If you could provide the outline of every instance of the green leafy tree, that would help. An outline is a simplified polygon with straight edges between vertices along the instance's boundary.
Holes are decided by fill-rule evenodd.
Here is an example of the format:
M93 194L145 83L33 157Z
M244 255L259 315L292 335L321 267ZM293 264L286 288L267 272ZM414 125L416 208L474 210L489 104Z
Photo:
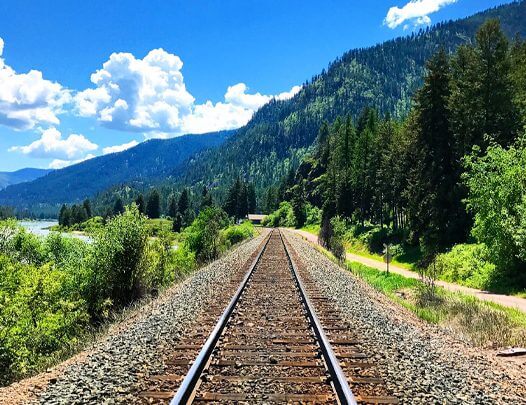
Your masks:
M482 156L473 155L466 158L466 166L467 172L464 176L464 180L468 188L467 206L474 215L474 226L472 232L477 240L486 244L501 269L510 272L514 270L520 272L526 277L526 148L526 135L507 150L499 145L493 145L489 147L486 154Z
M216 207L209 207L202 210L190 226L185 229L185 245L190 251L195 252L198 262L207 262L216 259L220 251L221 244L219 238L221 229L228 225L228 221L226 213L220 208Z

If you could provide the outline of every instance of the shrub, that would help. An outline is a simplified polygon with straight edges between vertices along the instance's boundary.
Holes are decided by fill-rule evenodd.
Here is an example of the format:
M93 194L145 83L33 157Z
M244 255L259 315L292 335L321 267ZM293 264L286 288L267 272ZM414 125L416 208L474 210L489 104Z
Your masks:
M270 214L263 220L262 225L272 227L291 227L295 226L296 222L293 210L291 205L288 201L284 201L280 203L279 209L274 212Z
M441 275L441 279L479 289L484 289L489 287L493 278L496 276L496 267L489 259L489 249L483 244L461 244L453 247L450 252L438 255L436 260L436 264Z
M228 219L226 213L221 209L217 207L208 207L199 213L198 217L193 221L191 225L184 230L183 235L185 247L195 253L197 261L201 263L211 261L217 258L223 245L220 240L220 230L228 225Z
M306 207L306 220L305 225L319 225L321 222L321 215L322 211L318 207L314 206L307 202Z
M125 212L110 219L107 224L96 236L93 251L91 279L88 283L88 298L91 313L97 317L101 315L102 305L106 299L110 299L115 306L120 307L128 304L142 295L142 283L147 263L146 258L147 238L146 217L138 212L137 206L133 204L126 208Z
M227 243L231 246L253 236L254 232L254 227L250 222L246 221L239 225L230 226L223 231L223 235Z

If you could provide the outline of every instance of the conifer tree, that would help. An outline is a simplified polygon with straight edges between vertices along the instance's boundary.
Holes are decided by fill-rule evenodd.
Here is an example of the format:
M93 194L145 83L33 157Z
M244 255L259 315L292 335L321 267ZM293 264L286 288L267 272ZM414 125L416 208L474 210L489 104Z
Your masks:
M124 213L124 205L122 200L119 196L115 202L113 209L113 215L118 215Z
M159 192L155 189L149 194L146 206L146 213L148 217L152 219L159 218L160 216L160 197Z
M144 214L146 213L146 206L143 195L141 194L139 194L135 201L135 205L136 204L139 211L139 213Z
M173 219L174 219L177 213L178 209L178 205L176 201L174 195L170 196L168 211L168 215Z

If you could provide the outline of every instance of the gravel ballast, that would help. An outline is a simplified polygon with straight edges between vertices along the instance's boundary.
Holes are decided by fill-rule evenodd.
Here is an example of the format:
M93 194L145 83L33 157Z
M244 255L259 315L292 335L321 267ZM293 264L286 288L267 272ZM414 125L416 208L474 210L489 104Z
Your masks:
M286 232L286 236L298 254L304 267L315 281L323 294L334 298L344 317L355 330L361 349L377 366L378 372L394 395L398 397L401 403L414 404L446 403L471 404L526 404L526 371L521 365L494 357L494 353L471 347L437 326L425 323L410 312L392 301L334 263L302 239L291 232Z
M31 403L54 404L71 404L90 403L105 404L133 402L134 388L138 380L156 372L162 368L162 352L169 349L179 339L183 332L206 308L210 298L218 295L235 272L241 268L260 243L264 236L260 236L242 244L224 257L197 271L183 282L168 289L157 299L141 307L133 316L111 329L106 336L89 349L85 355L79 355L79 361L74 361L64 367L56 377L43 380L47 385L43 391L31 395ZM8 387L0 391L0 403L26 403L30 398L17 397L17 388ZM22 381L17 387L25 386ZM38 376L32 379L38 381Z

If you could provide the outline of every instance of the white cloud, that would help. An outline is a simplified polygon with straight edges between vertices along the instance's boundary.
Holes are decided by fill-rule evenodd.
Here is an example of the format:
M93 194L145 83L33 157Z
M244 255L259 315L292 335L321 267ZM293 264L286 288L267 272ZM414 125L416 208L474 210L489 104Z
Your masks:
M384 20L384 24L393 29L407 21L412 21L414 26L423 25L428 25L432 22L428 15L438 11L445 6L452 4L459 0L411 0L401 8L395 6L390 8ZM404 29L408 29L409 24L404 25Z
M121 145L117 145L103 148L103 154L107 154L121 152L128 149L137 146L139 143L137 141L133 140L129 142Z
M59 84L48 80L44 79L41 72L37 70L31 70L27 73L17 74L10 66L6 65L2 57L4 48L4 42L0 37L0 124L7 126L16 130L25 130L34 128L41 124L58 124L59 120L57 116L62 110L63 105L70 101L70 93Z
M85 161L91 159L95 157L96 156L92 154L88 154L83 158L75 160L69 160L55 159L47 166L51 169L61 169L65 167Z
M151 50L142 60L129 53L113 53L101 69L92 74L91 80L95 87L77 93L75 97L76 109L80 116L96 117L103 126L126 131L143 132L147 138L156 137L168 137L185 133L201 133L219 130L237 128L247 123L255 111L274 97L280 100L291 98L300 90L301 86L295 86L289 91L274 96L264 95L259 93L249 94L247 84L241 83L228 87L223 102L213 103L209 101L197 105L193 96L186 88L181 70L184 65L180 58L161 49Z
M26 146L16 146L9 149L10 152L20 152L34 158L53 158L63 160L82 159L87 152L96 150L99 147L80 134L72 134L63 140L61 133L56 128L52 127L42 131L40 139L37 140Z

